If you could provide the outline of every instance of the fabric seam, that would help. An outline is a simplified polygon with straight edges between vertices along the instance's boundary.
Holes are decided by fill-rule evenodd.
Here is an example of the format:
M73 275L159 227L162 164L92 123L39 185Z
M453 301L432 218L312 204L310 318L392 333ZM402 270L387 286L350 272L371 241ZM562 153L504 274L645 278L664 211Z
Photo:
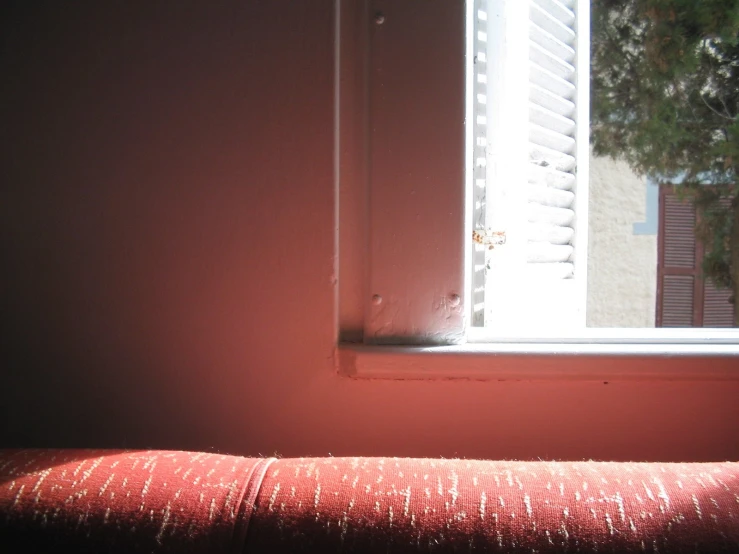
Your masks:
M252 516L256 510L256 501L267 471L271 464L276 461L276 458L266 458L260 460L251 468L242 491L236 526L233 535L231 552L236 553L246 552L246 548L248 532Z

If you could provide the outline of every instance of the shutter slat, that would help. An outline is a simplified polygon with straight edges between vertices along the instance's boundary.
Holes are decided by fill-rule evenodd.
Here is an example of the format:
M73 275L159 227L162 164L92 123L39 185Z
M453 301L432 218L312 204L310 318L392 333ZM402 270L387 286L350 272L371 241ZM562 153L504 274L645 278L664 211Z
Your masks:
M563 116L531 101L529 104L529 117L531 122L542 127L544 127L571 137L574 133L576 125L574 120Z
M544 146L531 143L529 143L529 159L531 163L541 166L554 169L558 171L569 172L573 171L576 166L576 161L574 156L560 152Z
M562 190L541 185L533 185L529 184L527 188L527 196L529 201L538 203L542 205L555 207L570 208L573 204L575 195L570 191Z
M529 75L531 83L537 85L550 92L568 100L572 100L575 96L576 88L573 83L555 74L538 64L531 62L529 69Z
M531 62L545 69L558 77L570 82L574 81L575 70L574 66L532 41L530 41L529 46Z
M568 119L574 121L575 105L573 102L546 89L531 83L529 96L530 102L554 113L560 116Z
M530 39L544 49L568 63L573 64L575 57L575 50L570 45L563 42L553 35L541 27L537 25L532 21L530 24Z
M575 14L573 10L575 2L574 0L533 0L533 3L537 5L568 28L574 28L575 22Z
M531 2L529 13L531 21L554 36L559 40L566 44L570 45L575 44L576 36L571 24L564 23L553 13L542 7L541 3Z
M540 242L548 242L552 244L570 244L574 236L574 230L570 227L556 226L543 223L528 223L527 230L529 240Z
M543 146L561 153L569 154L574 153L576 143L573 137L533 123L529 125L529 139L534 145Z
M531 202L528 203L528 221L532 223L538 223L559 226L571 227L574 221L575 215L574 211L570 209L546 206Z
M528 182L563 190L572 190L575 185L575 177L572 173L555 169L556 168L530 163L528 167Z

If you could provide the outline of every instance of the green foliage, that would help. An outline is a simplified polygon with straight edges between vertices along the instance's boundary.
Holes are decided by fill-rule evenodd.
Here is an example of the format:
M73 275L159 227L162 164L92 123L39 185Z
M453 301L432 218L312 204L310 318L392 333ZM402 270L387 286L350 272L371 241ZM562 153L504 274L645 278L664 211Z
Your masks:
M682 197L691 197L699 207L701 214L698 235L707 247L703 270L718 286L739 287L731 275L739 273L739 229L734 228L734 212L739 209L737 170L739 160L739 0L592 0L591 140L595 154L624 159L638 174L645 174L663 183L674 183Z

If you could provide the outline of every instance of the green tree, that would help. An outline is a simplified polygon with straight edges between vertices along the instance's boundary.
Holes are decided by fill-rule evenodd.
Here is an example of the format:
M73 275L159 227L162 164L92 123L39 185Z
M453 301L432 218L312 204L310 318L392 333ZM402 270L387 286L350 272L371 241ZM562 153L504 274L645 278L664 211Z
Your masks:
M739 297L739 184L737 180L739 155L739 0L592 0L591 139L595 153L625 160L638 174L647 175L661 183L672 183L679 195L695 202L701 214L696 235L706 246L706 256L703 262L703 274L719 286L733 289L732 302Z

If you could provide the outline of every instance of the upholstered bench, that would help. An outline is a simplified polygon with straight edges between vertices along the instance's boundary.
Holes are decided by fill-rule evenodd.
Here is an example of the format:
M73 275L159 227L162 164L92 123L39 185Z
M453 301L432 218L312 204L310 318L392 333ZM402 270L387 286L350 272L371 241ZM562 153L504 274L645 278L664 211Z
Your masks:
M37 450L0 450L0 552L256 552L260 553L325 552L706 552L739 552L739 463L638 463L485 461L454 459L340 458L264 459L178 451Z

